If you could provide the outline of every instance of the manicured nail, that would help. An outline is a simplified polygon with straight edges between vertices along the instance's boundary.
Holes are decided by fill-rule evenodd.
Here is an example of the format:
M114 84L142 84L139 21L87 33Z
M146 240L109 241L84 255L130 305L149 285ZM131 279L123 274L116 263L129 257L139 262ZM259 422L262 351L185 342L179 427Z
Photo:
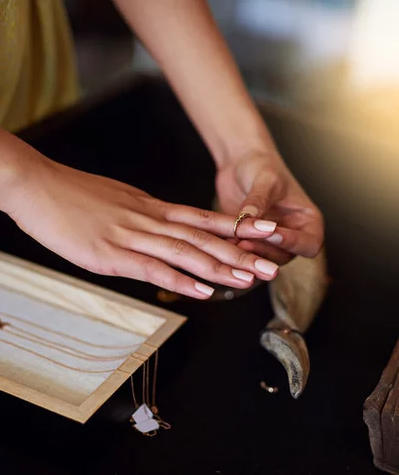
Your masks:
M208 296L210 296L214 293L215 289L202 283L196 282L195 284L195 288L200 292Z
M251 216L256 217L258 216L259 212L258 208L257 207L252 205L247 205L249 206L245 206L241 211L241 213L249 213Z
M248 282L250 282L254 279L254 275L248 272L236 269L232 269L232 273L235 278Z
M270 276L272 276L276 273L278 269L278 265L277 265L272 262L265 260L261 259L259 259L255 261L255 268L261 272Z
M274 245L279 245L283 242L283 238L281 234L276 233L271 236L265 239L268 242Z
M254 222L254 226L257 230L265 232L272 232L276 229L277 225L275 222L262 220L258 220Z

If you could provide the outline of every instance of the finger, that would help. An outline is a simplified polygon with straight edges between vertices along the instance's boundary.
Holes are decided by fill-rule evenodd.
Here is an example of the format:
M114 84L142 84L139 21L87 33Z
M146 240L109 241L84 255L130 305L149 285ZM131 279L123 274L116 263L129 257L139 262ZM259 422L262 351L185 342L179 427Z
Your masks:
M215 289L177 271L166 264L156 259L137 253L119 249L112 258L112 266L109 271L109 275L115 275L151 283L161 288L190 297L202 300L209 299L212 295Z
M311 258L316 256L321 250L323 243L321 236L308 233L304 231L294 230L282 227L277 227L276 232L265 241L277 247L293 254Z
M224 214L181 205L170 205L165 212L164 218L170 222L185 224L222 237L234 237L234 226L236 218ZM237 229L237 236L241 239L261 239L271 235L277 226L275 222L248 217L241 221Z
M241 207L242 212L247 212L256 217L264 216L269 208L279 199L282 193L282 182L273 171L266 169L262 169L257 175Z
M235 269L228 265L221 263L220 261L195 247L186 241L162 235L154 235L142 233L131 233L130 242L127 244L128 248L136 252L160 259L166 263L175 267L186 270L192 274L208 281L228 286L242 289L250 286L254 280L254 275L239 269Z
M154 235L137 232L127 234L124 242L123 247L136 252L160 259L170 265L176 267L186 270L192 274L208 281L236 288L247 288L252 285L255 275L264 280L271 280L277 272L278 266L273 263L241 251L241 261L244 265L235 268L224 263L182 239L175 239L168 236L160 235Z
M253 253L261 257L265 258L274 262L280 266L284 265L291 261L295 256L291 253L285 251L265 242L259 241L249 241L245 240L240 242L236 245L241 249Z
M164 228L165 235L188 242L197 248L216 258L219 261L229 265L233 268L243 269L257 275L259 271L256 267L256 262L259 256L265 257L251 249L256 247L252 243L259 243L259 246L274 248L276 256L283 254L288 254L284 251L278 250L274 246L265 244L265 240L259 241L240 241L248 243L246 248L242 246L237 246L235 240L227 241L201 230L178 224L173 224ZM277 266L273 266L272 275L275 271ZM274 259L270 259L274 263L279 263Z

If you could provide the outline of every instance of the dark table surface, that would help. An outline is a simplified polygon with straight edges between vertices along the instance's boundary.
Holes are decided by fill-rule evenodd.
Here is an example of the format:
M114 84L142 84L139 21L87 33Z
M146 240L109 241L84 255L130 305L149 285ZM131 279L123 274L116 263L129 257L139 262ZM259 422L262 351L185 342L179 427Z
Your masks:
M262 287L235 301L206 303L189 301L161 304L156 300L156 289L150 285L127 280L94 275L72 265L42 247L20 231L8 217L0 216L1 250L186 315L190 320L160 350L158 401L162 416L174 426L153 438L145 438L131 428L127 420L132 404L127 383L83 426L5 394L1 394L0 473L6 475L23 474L180 474L366 475L380 473L373 466L367 431L362 418L362 404L374 388L394 346L398 330L397 305L398 247L382 239L376 225L380 217L380 200L365 200L364 183L352 188L350 180L344 180L337 164L361 158L366 161L381 150L379 146L300 120L262 105L262 110L285 159L325 214L327 227L326 244L333 283L322 309L307 335L312 367L309 383L303 396L297 402L289 396L285 375L277 362L259 346L258 334L272 315L267 290ZM106 99L44 123L22 134L24 138L53 159L75 167L128 182L164 199L209 208L214 194L214 166L205 148L167 87L159 80L139 78ZM259 386L260 379L281 387L277 395L266 394ZM355 212L360 207L367 207L367 214L376 216L372 223ZM398 223L392 210L392 222L386 218L393 233Z

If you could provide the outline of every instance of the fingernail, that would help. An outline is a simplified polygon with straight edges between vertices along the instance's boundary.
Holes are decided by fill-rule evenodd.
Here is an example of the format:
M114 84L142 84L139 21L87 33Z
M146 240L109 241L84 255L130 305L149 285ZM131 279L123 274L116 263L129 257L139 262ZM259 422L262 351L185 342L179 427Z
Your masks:
M281 244L283 242L283 238L281 234L276 233L271 236L265 239L268 242L272 244L277 245Z
M211 296L214 292L216 290L211 287L201 283L197 282L195 284L195 288L200 292L208 296Z
M252 205L247 205L249 206L245 206L241 211L241 213L249 213L251 216L256 217L258 216L259 212L258 208L257 207Z
M251 273L236 269L232 269L232 275L238 279L243 280L247 282L251 282L254 278L255 276L252 274Z
M278 269L278 265L277 265L272 262L266 260L260 259L259 259L255 261L255 268L261 272L268 275L272 276L276 273Z
M254 222L254 226L257 230L265 232L272 232L276 229L277 225L275 222L262 220L258 220Z

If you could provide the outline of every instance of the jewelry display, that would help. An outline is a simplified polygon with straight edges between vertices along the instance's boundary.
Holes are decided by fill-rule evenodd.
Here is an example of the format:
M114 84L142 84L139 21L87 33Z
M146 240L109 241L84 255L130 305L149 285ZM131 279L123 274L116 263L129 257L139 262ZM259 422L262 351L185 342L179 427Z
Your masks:
M185 321L184 317L168 311L35 265L0 253L0 390L79 422L86 422L109 398L119 387L142 367L145 378L143 404L147 404L151 412L150 419L158 424L156 429L170 427L159 418L155 403L155 378L151 386L154 395L150 401L150 367L149 359L155 352L154 379L158 370L158 349ZM137 429L146 434L152 431L142 422L136 423ZM142 411L136 414L138 408L137 401L134 406L134 420L145 415Z

